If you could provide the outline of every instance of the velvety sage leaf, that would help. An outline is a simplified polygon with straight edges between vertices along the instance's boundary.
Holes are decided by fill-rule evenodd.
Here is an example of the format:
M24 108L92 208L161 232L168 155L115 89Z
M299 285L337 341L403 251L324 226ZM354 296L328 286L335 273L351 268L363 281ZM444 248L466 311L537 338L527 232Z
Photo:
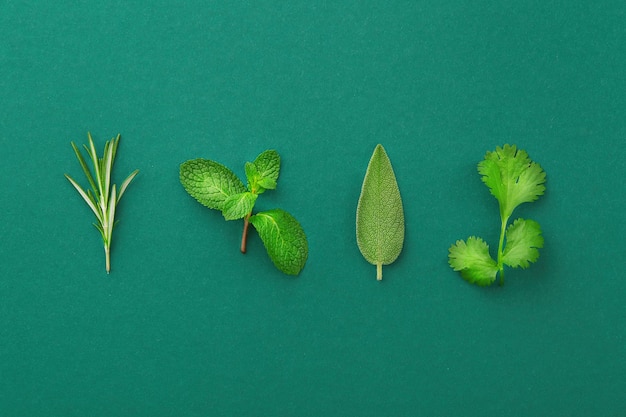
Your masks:
M250 221L258 232L266 248L268 254L277 268L283 272L290 275L298 275L305 265L308 255L308 243L304 231L299 223L292 215L285 211L280 209L274 209L268 211L257 213L250 218Z
M404 218L402 200L394 172L390 161L382 145L378 144L375 149L368 165L358 203L356 217L356 235L358 247L366 260L377 267L377 279L382 280L382 266L394 262L402 251L404 239Z
M229 197L233 195L245 192L246 188L238 177L229 169L223 165L211 160L201 159L195 159L184 162L180 167L180 179L181 183L187 192L194 198L203 205L212 209L223 210L225 200Z
M245 192L232 195L226 198L224 202L222 211L223 215L226 220L234 220L243 218L251 212L258 196L250 192Z

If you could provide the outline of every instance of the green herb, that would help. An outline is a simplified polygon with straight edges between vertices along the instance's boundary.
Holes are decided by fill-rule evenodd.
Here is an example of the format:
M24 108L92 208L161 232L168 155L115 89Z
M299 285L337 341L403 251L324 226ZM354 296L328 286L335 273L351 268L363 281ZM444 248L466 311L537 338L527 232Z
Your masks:
M184 162L180 167L180 181L187 192L204 206L221 211L226 220L244 219L244 224L241 242L241 252L245 253L249 225L252 224L259 234L272 261L279 270L290 275L298 275L305 265L308 255L308 243L302 227L292 215L280 208L252 214L254 206L259 195L276 187L280 169L280 156L275 150L268 150L261 153L254 161L245 163L247 187L243 183L230 169L214 161L205 159L195 159Z
M356 235L358 247L366 260L377 267L377 279L382 281L382 265L388 265L396 260L403 248L404 236L404 218L402 202L395 175L390 161L382 145L378 144L375 149L368 165L358 203L356 217Z
M515 208L522 203L535 201L545 192L546 175L540 165L530 160L527 153L507 144L503 148L497 147L495 152L487 152L484 160L478 164L478 171L491 193L499 201L501 228L496 261L489 255L489 246L480 238L472 236L465 241L460 240L449 248L449 264L455 271L459 271L468 282L483 286L493 284L499 272L501 286L504 282L504 265L526 268L538 259L539 255L538 249L543 247L543 239L540 226L536 221L519 218L508 226L508 222Z
M79 193L94 213L97 219L94 225L100 233L103 241L105 253L105 266L108 274L110 271L110 251L113 229L116 223L114 219L117 205L128 186L139 171L135 169L123 182L118 191L115 184L111 185L111 177L115 157L120 138L120 135L106 142L102 158L98 158L91 135L88 132L89 146L83 145L91 162L93 168L90 169L78 147L72 142L71 144L91 188L86 191L73 179L65 173L66 177Z

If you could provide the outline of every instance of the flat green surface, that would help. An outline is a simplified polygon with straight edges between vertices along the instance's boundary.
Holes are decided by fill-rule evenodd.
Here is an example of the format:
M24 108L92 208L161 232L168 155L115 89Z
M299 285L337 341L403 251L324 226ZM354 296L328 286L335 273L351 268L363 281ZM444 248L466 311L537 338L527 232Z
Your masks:
M2 146L0 213L0 414L6 416L621 416L626 415L626 279L623 270L626 198L624 193L626 122L626 4L622 1L436 1L145 1L18 2L0 1L0 139ZM543 166L548 175L546 195L515 213L541 222L546 242L539 261L528 270L509 270L505 287L476 288L447 267L447 249L454 241L476 233L495 245L499 225L497 203L480 180L475 167L486 151L513 142ZM242 222L227 222L189 197L178 182L178 165L189 158L214 158L244 177L243 164L268 147L280 151L283 163L278 189L261 196L257 209L280 207L296 215L309 235L310 258L299 278L283 276L272 266L257 235L252 234L245 257L238 250ZM399 260L386 268L384 282L375 281L375 268L361 257L355 239L355 209L367 163L376 143L383 143L394 166L405 208L407 239ZM111 275L104 273L104 255L89 210L62 174L81 175L69 142L85 143L90 130L98 146L121 132L115 178L118 183L136 167L141 171L120 204L113 246Z

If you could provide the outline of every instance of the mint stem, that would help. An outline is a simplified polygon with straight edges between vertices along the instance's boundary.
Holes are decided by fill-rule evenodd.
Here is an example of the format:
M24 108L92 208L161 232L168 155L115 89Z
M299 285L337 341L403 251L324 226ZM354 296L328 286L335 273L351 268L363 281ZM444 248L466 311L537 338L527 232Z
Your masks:
M249 219L251 216L252 212L250 212L244 219L244 226L242 235L241 246L241 252L245 254L246 252L247 237L249 225Z

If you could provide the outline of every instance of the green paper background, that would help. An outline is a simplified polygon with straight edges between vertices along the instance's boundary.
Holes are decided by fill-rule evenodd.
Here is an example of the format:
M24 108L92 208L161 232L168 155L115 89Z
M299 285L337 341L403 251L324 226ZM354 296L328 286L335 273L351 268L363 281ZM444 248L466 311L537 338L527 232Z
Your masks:
M626 119L626 4L622 1L399 1L111 1L37 2L0 0L0 138L2 145L0 214L0 415L14 416L626 416L626 281L623 270L626 198L624 194ZM547 241L538 262L526 270L509 270L504 287L477 288L468 284L447 266L447 249L456 240L475 234L496 245L499 229L497 204L475 171L487 150L515 142L548 172L547 194L535 203L521 206L514 214L540 221ZM279 150L283 164L277 190L261 195L257 209L280 207L295 214L309 235L309 263L298 278L283 276L272 266L257 235L252 233L245 257L238 250L242 222L227 222L189 197L177 181L180 162L200 157L218 160L243 177L243 164L267 148ZM405 202L406 244L398 261L385 269L382 283L357 250L354 228L355 210L367 162L377 142L386 146ZM84 182L69 142L85 143L90 130L99 148L114 135L122 133L115 174L118 185L135 167L141 170L119 206L110 275L105 275L103 250L90 211L62 174L67 173Z

